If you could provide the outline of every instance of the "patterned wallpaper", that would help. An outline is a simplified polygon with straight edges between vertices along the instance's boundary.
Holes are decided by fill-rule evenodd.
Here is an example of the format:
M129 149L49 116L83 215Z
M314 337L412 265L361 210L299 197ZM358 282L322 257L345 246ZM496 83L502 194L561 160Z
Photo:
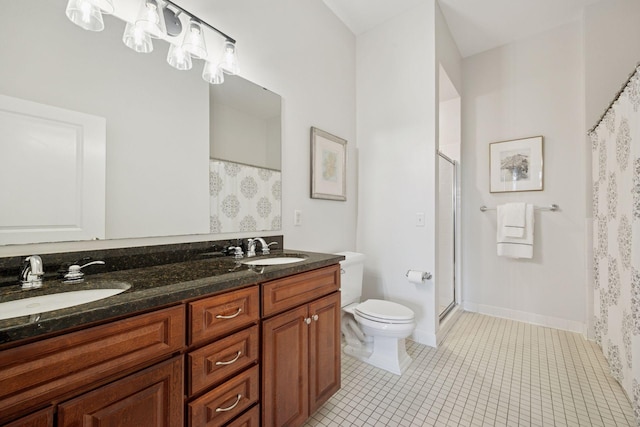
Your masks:
M222 233L244 231L269 231L281 229L281 172L268 169L245 165L221 160L210 159L210 233Z
M640 426L640 110L640 76L638 68L616 101L606 113L600 123L590 134L593 156L592 168L593 172L594 262L594 305L596 339L609 363L612 375L621 384L632 401L636 417Z

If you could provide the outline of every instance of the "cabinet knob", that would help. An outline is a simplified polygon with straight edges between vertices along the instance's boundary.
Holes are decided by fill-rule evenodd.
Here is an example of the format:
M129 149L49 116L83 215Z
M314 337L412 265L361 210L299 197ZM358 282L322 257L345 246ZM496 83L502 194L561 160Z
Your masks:
M314 314L312 317L313 321L318 321L319 317L317 314Z
M311 320L312 322L311 318L305 318L304 321L307 325L311 324Z

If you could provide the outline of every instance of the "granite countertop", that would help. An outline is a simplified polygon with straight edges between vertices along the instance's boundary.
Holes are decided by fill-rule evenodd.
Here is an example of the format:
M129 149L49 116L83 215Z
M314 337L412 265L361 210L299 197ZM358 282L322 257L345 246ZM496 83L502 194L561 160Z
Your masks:
M10 343L68 329L74 329L91 324L206 296L228 290L236 289L334 264L345 258L339 255L285 250L275 251L268 257L289 256L299 256L306 259L299 262L269 266L249 266L240 263L249 260L256 260L263 257L245 258L237 261L230 257L215 257L202 254L189 261L96 274L86 275L83 284L64 284L61 279L44 281L42 289L22 290L18 284L0 288L0 303L13 300L54 293L80 290L130 286L125 292L99 300L63 309L33 315L0 320L0 345Z

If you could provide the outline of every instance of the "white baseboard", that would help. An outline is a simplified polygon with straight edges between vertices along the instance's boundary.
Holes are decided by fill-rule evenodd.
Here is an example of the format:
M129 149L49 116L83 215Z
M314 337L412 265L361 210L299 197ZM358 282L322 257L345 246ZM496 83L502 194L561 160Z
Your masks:
M585 324L581 322L541 315L539 314L487 305L464 301L463 306L465 311L475 312L501 318L503 318L562 330L579 333L586 337L587 328Z

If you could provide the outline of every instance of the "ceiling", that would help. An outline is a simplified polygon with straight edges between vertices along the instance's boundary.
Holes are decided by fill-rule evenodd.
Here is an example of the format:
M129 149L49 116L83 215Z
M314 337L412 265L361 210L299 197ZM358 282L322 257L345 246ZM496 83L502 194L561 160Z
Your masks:
M437 0L462 56L466 57L539 33L578 19L584 6L604 0ZM357 36L426 0L322 0L349 28Z

